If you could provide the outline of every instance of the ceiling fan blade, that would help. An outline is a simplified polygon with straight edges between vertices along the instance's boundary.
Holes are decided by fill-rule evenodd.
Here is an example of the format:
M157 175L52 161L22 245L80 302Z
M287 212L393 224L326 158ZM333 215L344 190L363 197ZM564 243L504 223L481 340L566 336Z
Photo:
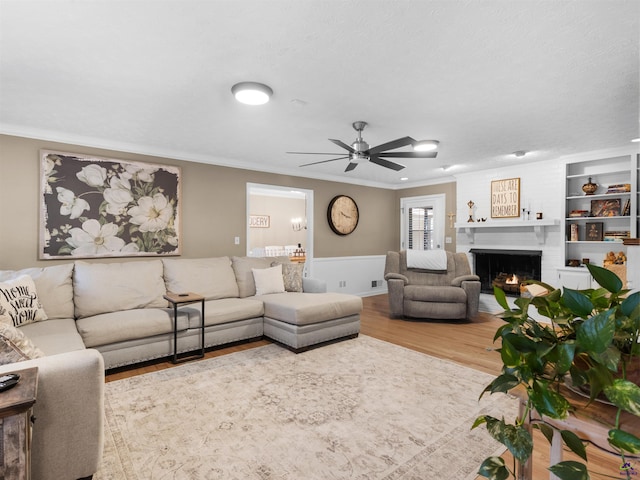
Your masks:
M398 171L404 169L405 167L406 166L380 158L376 156L370 156L370 161L378 165Z
M344 157L340 157L326 160L300 165L298 166L303 167L318 164L320 164L334 161L344 159L349 158L349 156L342 156Z
M338 153L334 152L330 153L326 152L327 153L315 152L286 152L284 153L291 154L299 154L318 155L341 155L341 153Z
M348 172L355 169L356 168L358 164L356 163L350 162L347 166L345 170L345 172Z
M329 139L330 141L339 146L345 149L351 153L355 153L355 150L350 146L346 144L340 140L333 139Z
M368 150L369 154L378 154L386 150L391 150L415 143L415 140L411 137L407 136L373 147Z
M382 157L395 158L437 158L437 152L382 152L377 154Z

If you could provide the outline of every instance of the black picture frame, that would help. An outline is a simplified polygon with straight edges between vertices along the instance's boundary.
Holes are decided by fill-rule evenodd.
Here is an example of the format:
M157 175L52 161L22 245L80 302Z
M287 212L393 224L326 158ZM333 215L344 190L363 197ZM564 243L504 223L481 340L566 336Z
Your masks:
M585 227L586 225L585 232L585 241L603 241L603 222L586 222Z

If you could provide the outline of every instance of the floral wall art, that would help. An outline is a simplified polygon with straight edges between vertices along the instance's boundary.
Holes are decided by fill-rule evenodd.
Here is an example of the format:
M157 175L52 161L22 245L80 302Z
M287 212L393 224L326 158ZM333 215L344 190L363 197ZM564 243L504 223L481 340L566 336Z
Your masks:
M150 164L47 151L41 151L41 190L40 259L180 255L179 209L180 205L180 169L176 167Z

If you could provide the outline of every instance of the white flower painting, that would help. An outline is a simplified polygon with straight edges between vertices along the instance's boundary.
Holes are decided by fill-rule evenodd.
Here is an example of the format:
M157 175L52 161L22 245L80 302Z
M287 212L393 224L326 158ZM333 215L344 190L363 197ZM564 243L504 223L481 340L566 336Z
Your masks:
M40 254L40 259L137 256L180 255L179 213L180 171L178 167L146 164L47 151L41 151L41 192L42 196Z

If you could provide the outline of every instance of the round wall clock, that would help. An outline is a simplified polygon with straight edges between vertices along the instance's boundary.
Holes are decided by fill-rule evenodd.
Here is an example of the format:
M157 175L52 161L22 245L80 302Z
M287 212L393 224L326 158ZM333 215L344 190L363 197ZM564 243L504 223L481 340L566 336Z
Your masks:
M359 219L359 213L357 204L351 197L344 195L337 195L330 201L327 212L327 217L329 225L333 232L342 236L347 235L353 232L357 226Z

